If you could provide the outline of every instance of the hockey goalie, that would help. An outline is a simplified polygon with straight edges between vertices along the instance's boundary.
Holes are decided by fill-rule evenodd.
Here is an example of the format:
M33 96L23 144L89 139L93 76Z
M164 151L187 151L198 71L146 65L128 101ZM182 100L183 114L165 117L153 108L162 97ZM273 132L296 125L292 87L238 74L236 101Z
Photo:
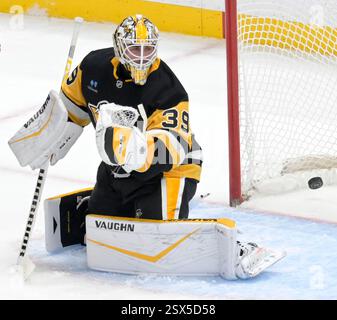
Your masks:
M238 242L235 222L227 219L213 220L189 220L189 203L194 196L200 179L202 164L202 151L190 129L188 95L176 76L157 55L159 37L157 27L149 20L141 15L126 17L113 34L113 47L90 52L64 82L60 94L51 91L44 105L8 143L22 166L28 165L33 169L40 168L47 161L54 165L63 158L82 133L84 127L92 123L95 129L97 149L102 161L98 169L96 186L92 189L82 190L45 200L46 245L49 252L56 252L66 247L79 244L86 245L88 264L91 269L125 273L146 273L180 275L220 275L227 279L245 279L255 276L282 258L285 254L260 247L253 243Z

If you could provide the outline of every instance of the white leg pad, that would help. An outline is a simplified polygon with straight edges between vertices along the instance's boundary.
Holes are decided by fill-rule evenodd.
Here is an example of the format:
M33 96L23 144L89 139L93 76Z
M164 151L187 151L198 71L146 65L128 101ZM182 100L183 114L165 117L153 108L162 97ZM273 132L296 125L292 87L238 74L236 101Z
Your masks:
M223 219L217 220L159 221L132 219L127 219L112 217L88 215L86 219L87 245L87 257L89 267L96 270L108 271L131 274L139 274L188 275L192 276L199 275L220 275L227 279L236 279L235 273L236 251L236 224L232 221Z

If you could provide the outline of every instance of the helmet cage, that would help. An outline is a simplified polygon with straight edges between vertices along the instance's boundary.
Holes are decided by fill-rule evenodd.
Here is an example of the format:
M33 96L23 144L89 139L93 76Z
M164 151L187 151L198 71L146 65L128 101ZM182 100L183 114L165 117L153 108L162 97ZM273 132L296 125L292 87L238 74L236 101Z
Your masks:
M126 39L120 36L116 38L119 57L122 63L125 64L128 69L134 68L137 70L144 71L150 68L152 64L153 64L157 57L158 39Z
M117 28L113 36L114 47L116 56L125 67L129 71L134 82L141 85L145 84L151 67L157 58L159 36L157 27L149 20L141 15L137 15L134 17L130 16L123 20L123 21Z

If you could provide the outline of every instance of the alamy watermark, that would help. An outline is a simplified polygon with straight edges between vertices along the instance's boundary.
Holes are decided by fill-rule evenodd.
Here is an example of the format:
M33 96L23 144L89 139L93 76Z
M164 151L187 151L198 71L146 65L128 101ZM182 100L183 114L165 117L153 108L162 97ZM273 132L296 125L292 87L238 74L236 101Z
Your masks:
M11 30L23 30L24 28L24 9L22 6L18 5L15 5L11 7L9 13L12 15L10 19L9 24Z

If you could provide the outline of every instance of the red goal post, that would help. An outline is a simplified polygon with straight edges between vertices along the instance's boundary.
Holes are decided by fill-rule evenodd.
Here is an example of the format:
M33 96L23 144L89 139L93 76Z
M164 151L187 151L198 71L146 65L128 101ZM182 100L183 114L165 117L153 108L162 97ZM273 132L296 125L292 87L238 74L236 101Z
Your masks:
M322 178L324 185L337 184L337 1L331 0L225 0L225 30L227 57L229 164L230 204L234 207L257 193L278 194L308 187L308 180L317 176Z
M225 0L225 33L227 57L227 84L228 106L228 134L229 156L229 184L230 206L238 206L242 202L241 191L241 174L240 151L240 137L239 114L239 86L238 63L238 51L237 14L237 0Z

